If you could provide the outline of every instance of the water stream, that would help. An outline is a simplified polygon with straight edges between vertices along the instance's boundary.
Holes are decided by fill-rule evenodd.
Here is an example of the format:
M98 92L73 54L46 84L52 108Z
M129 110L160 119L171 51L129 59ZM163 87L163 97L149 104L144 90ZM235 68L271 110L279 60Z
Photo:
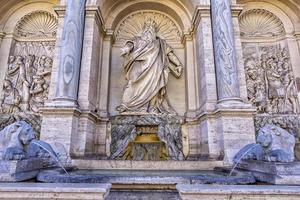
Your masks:
M44 146L35 140L30 142L38 146L48 153L59 165L64 171L68 176L70 175L65 168L58 158L58 156L54 153L52 152L55 152L51 149L49 149Z
M228 176L231 176L233 172L236 168L242 159L243 158L252 150L256 147L260 145L259 144L255 144L246 151L244 152L246 153L243 153L235 164L231 171L230 172Z

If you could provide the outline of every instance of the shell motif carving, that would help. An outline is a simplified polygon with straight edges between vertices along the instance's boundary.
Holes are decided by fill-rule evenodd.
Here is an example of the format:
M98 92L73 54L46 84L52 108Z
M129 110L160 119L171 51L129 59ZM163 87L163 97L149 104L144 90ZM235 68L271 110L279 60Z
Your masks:
M245 12L241 14L239 18L240 24L241 36L245 38L257 38L274 37L283 36L285 33L284 25L280 19L272 13L266 10L262 9L253 9Z
M116 29L115 36L116 40L120 41L124 41L137 36L140 36L141 32L146 21L150 18L154 20L156 22L157 26L157 36L167 41L172 42L180 42L182 38L182 32L178 25L168 16L164 14L157 11L139 11L134 13L133 13L126 17L119 24Z
M57 27L58 21L56 17L52 14L48 12L44 11L35 11L26 15L20 20L16 26L15 33L18 37L30 39L44 39L55 38L56 34Z

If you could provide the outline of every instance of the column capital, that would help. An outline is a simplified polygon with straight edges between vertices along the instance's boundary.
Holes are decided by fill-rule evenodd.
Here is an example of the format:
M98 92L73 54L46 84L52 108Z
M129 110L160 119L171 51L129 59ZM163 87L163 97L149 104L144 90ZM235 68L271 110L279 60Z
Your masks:
M211 15L211 12L210 5L198 5L195 10L194 15L193 13L192 24L194 30L196 26L197 27L201 19L202 18L207 17L208 19Z
M0 43L1 43L6 34L5 32L0 32Z

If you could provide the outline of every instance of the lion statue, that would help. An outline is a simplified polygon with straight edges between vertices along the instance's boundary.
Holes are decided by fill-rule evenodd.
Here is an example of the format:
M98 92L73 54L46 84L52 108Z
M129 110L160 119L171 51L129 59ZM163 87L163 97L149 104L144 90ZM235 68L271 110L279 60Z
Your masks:
M257 160L271 162L291 162L295 161L294 149L296 141L294 135L291 134L278 126L267 124L259 130L256 141L257 141L257 144L249 144L244 147L235 157L233 162L237 162L240 160Z
M35 139L36 139L37 134L36 133L33 129L31 125L30 125L24 121L18 121L6 127L1 131L0 132L0 155L3 160L20 160L25 159L27 154L26 153L31 141Z

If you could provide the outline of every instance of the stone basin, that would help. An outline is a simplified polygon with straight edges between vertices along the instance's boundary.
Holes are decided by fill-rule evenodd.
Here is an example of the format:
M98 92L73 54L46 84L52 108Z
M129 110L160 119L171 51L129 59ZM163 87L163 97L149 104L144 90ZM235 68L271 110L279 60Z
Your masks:
M123 184L139 184L158 185L162 185L189 184L215 184L230 185L247 184L251 184L255 183L255 179L250 173L246 173L235 171L232 176L228 176L228 173L223 171L216 171L194 170L190 171L176 170L159 170L161 171L153 170L115 170L117 169L109 170L94 170L74 169L68 170L69 175L65 174L63 170L57 169L51 170L44 170L39 173L36 179L41 182L54 183L100 183Z

